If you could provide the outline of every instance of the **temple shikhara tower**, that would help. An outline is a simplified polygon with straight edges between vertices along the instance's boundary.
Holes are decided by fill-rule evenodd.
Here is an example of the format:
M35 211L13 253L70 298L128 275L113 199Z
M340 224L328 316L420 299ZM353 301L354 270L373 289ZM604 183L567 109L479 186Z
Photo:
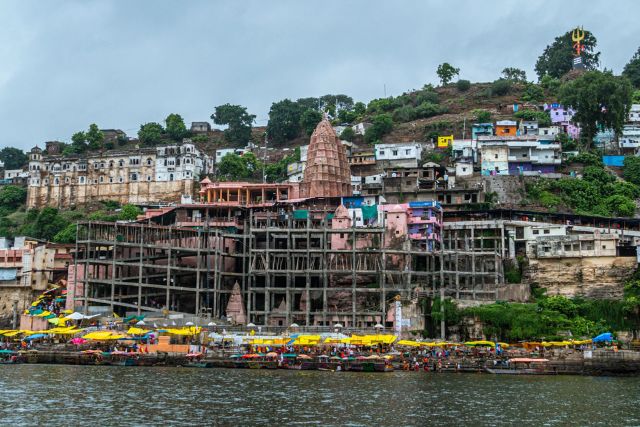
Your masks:
M345 147L341 143L328 119L325 117L317 126L311 137L307 158L307 163L303 180L300 185L300 197L339 197L352 195L350 167L347 159Z

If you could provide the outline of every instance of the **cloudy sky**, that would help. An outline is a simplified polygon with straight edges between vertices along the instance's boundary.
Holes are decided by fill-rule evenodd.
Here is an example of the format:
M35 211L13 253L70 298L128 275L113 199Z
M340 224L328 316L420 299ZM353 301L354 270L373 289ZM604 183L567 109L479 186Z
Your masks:
M596 33L603 66L619 72L640 44L639 1L457 1L291 0L229 1L103 0L53 1L3 0L0 5L0 147L11 146L27 149L48 140L68 141L73 132L85 129L94 121L102 128L119 128L134 136L141 123L163 120L170 112L181 113L186 122L208 120L215 106L228 102L244 105L258 117L257 125L266 124L268 110L272 101L342 92L364 102L385 95L396 95L429 82L436 83L435 68L445 60L461 68L461 77L473 81L493 81L505 66L522 67L533 80L533 66L538 55L553 38L578 24Z

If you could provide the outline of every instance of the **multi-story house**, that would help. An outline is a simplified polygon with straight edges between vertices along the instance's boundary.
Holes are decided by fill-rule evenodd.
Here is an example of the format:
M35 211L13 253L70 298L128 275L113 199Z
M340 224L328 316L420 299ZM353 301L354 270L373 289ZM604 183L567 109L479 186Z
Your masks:
M95 152L80 156L45 155L39 147L34 147L29 154L29 180L27 206L33 208L46 206L65 207L104 200L112 200L122 203L145 204L164 202L178 202L183 195L192 195L195 187L195 183L201 174L210 172L212 165L211 158L200 151L187 139L178 144L139 148L132 150L116 150L104 152Z

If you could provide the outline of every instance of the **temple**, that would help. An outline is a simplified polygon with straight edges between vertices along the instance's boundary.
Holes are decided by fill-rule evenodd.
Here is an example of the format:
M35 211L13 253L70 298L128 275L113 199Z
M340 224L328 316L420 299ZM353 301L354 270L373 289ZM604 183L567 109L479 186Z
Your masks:
M352 195L350 167L344 147L337 136L328 119L324 118L317 126L311 137L307 157L307 164L303 180L300 186L300 196L308 198L327 198L347 196Z

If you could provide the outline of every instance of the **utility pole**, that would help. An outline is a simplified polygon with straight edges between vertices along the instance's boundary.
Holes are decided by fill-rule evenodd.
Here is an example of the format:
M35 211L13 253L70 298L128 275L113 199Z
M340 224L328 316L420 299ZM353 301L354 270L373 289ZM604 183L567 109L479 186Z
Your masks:
M264 146L263 157L263 184L266 183L266 164L267 148L268 138L265 132Z

